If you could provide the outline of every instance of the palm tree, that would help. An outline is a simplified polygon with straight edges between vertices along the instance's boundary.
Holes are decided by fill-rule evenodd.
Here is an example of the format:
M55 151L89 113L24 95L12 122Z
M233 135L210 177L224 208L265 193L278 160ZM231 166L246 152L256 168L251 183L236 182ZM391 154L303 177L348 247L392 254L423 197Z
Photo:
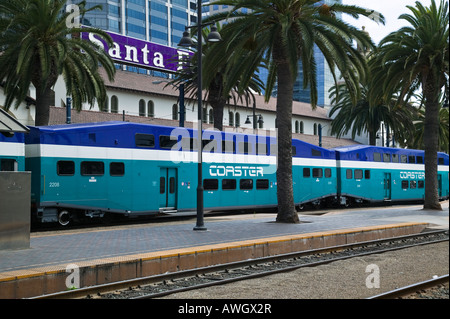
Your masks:
M421 103L418 110L413 118L413 124L415 129L411 132L407 133L404 139L404 143L400 143L405 147L417 149L424 149L425 147L424 141L425 123L425 115L426 111L424 107L423 103ZM440 97L439 110L439 151L447 153L449 152L449 111L448 107L443 107L445 100L445 96Z
M363 132L369 133L369 145L376 145L377 132L379 131L382 122L388 126L398 141L403 141L405 134L411 135L414 130L412 119L418 111L409 103L401 107L396 104L396 99L394 98L390 101L386 102L380 99L374 104L370 104L368 91L372 88L369 80L369 84L362 85L361 92L361 97L355 105L351 100L350 94L345 84L340 84L333 86L330 90L331 103L333 106L329 113L330 117L337 113L331 124L332 125L331 134L340 137L351 130L353 139Z
M399 99L400 103L405 103L407 96L417 89L421 88L424 99L425 111L424 139L425 153L425 173L426 177L424 209L442 209L439 203L437 177L437 159L439 128L439 98L441 90L445 85L449 75L449 31L448 2L441 1L439 8L433 0L430 7L425 7L417 0L415 7L407 6L412 14L403 14L399 18L407 21L410 25L390 34L381 41L379 49L383 67L382 71L373 76L378 78L377 84L387 98L400 91Z
M209 63L210 57L218 52L223 52L226 48L227 39L213 44L206 41L209 33L208 29L203 29L202 33L205 43L203 46L203 75L202 77L203 83L202 87L206 88L206 99L213 109L214 121L214 128L223 131L223 111L226 104L232 99L235 105L240 101L245 101L247 106L253 94L261 92L264 85L260 79L256 74L252 74L244 85L242 73L243 69L238 70L237 78L231 76L231 72L235 70L230 63L216 64ZM170 81L167 85L179 86L181 84L185 84L185 93L192 98L197 95L197 52L195 52L186 64L186 67L182 69L175 75L174 80ZM232 58L234 52L230 52L225 56ZM221 32L220 25L217 25L218 32ZM197 32L194 27L192 32Z
M17 108L25 98L32 83L36 90L36 111L35 122L37 126L48 125L49 117L49 107L52 103L52 88L61 74L66 84L67 92L72 98L74 108L81 109L83 103L87 102L91 104L97 99L100 106L106 101L106 90L102 79L98 71L99 63L104 67L111 82L115 72L114 64L107 54L89 41L82 40L78 35L81 31L93 33L111 45L112 41L105 32L94 28L71 28L67 22L70 18L71 12L64 13L66 0L1 0L0 5L0 81L4 82L5 100L5 108L10 108L14 101ZM85 7L87 2L83 1L78 4L81 16L88 11Z
M336 4L329 6L318 0L224 0L210 3L226 5L232 8L230 13L223 13L211 16L211 20L228 20L221 33L223 37L228 39L228 46L235 51L240 51L248 54L236 54L235 57L248 56L252 59L237 59L232 62L236 68L251 69L266 57L271 58L268 67L269 72L266 90L266 100L269 99L276 79L278 86L276 113L278 133L277 178L278 222L294 223L299 221L294 204L292 177L292 134L291 130L293 91L293 84L298 72L298 61L302 61L305 87L310 85L312 106L316 107L317 99L316 65L313 52L314 46L318 47L325 57L336 81L335 69L339 69L351 93L352 99L355 103L360 92L359 77L366 75L366 62L356 48L352 46L351 40L355 39L365 47L373 48L373 44L367 35L337 18L335 14L346 13L356 17L360 15L369 16L374 12L359 7ZM218 65L224 59L223 54L218 54L213 58Z

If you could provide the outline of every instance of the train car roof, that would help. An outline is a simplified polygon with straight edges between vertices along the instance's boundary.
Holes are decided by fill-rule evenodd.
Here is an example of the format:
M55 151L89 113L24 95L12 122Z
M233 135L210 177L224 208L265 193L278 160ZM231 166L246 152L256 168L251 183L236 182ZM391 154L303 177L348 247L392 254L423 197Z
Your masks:
M340 153L340 158L342 159L355 160L366 161L372 159L374 153L385 153L401 155L424 156L424 150L395 148L383 147L367 145L352 145L350 146L340 147L332 149ZM444 159L444 164L447 165L449 164L449 155L442 152L438 152L438 157Z
M130 122L111 121L111 122L82 123L78 124L68 124L48 126L30 127L30 133L26 140L26 144L35 144L39 143L48 144L73 145L79 145L105 147L112 147L135 148L135 134L139 133L144 134L170 135L173 130L178 130L173 133L177 134L183 131L188 132L190 137L195 138L196 136L195 129ZM210 130L204 130L204 139L213 138L216 134L220 134L223 140L230 140L234 139L239 142L260 143L264 141L274 145L276 142L276 138L268 135L259 135L249 134L233 132L222 132ZM311 157L334 158L336 152L302 141L297 139L293 139L293 145L296 149L296 156L307 157ZM155 145L157 149L159 144Z

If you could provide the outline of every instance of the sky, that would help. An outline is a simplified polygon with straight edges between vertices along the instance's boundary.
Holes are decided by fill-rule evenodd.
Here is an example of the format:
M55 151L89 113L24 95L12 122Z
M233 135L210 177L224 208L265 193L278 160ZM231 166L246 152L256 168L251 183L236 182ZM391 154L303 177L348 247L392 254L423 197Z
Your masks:
M368 31L375 44L377 44L386 36L390 33L397 30L402 27L410 24L404 20L399 20L398 17L402 14L412 12L405 6L415 6L415 0L378 0L374 1L364 0L343 0L343 4L350 5L355 5L361 7L366 8L380 12L385 18L385 25L379 24L365 17L361 17L357 20L347 15L343 15L343 20L360 29L364 26L366 31ZM431 3L431 0L421 0L421 2L424 6L429 7ZM440 1L436 0L437 5Z

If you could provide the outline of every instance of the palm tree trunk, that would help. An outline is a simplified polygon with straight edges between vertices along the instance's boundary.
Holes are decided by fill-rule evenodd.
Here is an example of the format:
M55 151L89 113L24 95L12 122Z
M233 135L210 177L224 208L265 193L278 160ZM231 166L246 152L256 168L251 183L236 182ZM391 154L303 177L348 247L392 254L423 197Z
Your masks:
M36 126L44 126L48 125L49 121L50 114L49 113L51 104L54 104L54 96L51 87L47 87L42 91L36 88L36 100L35 123Z
M215 80L211 83L209 87L208 102L213 107L214 128L220 131L224 130L223 129L223 110L226 104L226 99L222 97L223 81L221 74L217 74Z
M373 146L376 146L376 132L370 131L369 132L369 144Z
M214 128L220 131L224 130L223 129L223 111L225 103L219 103L221 104L215 105L213 106L214 124Z
M435 93L434 84L433 79L429 76L423 86L424 88L424 95L426 100L425 105L425 118L424 133L425 155L425 192L424 209L443 210L439 202L437 170L437 153L439 149L438 141L439 131L439 104L437 98L439 95Z
M298 215L295 209L293 193L292 164L292 134L291 130L292 124L293 77L288 62L278 63L278 93L276 110L277 118L277 141L278 145L277 166L277 193L278 207L277 222L292 223L299 223Z

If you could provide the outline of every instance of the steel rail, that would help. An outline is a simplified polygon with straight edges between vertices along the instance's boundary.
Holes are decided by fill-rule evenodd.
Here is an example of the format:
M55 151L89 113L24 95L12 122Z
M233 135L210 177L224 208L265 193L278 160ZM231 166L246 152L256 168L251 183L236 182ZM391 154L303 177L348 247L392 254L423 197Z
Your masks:
M403 287L367 298L368 299L394 299L400 297L409 295L414 293L420 290L425 289L432 288L441 284L449 283L449 274L447 274L442 276L410 285Z

